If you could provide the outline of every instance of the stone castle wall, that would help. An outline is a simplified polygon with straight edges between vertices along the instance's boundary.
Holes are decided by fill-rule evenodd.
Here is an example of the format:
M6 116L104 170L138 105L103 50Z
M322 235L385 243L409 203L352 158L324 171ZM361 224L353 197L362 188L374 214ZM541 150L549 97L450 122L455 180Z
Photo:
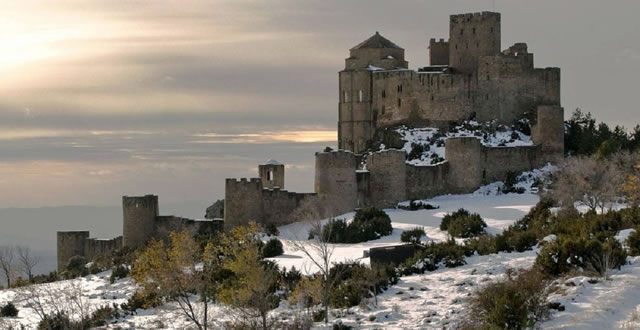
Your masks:
M235 180L237 179L227 179L225 189L225 202L224 226L229 227L247 224L252 221L264 224L273 223L277 225L283 225L293 222L297 219L304 216L303 206L308 207L312 205L316 205L316 194L312 193L301 193L289 192L280 188L266 189L262 186L262 181L258 178ZM314 212L311 208L308 212ZM322 211L323 215L327 212Z
M384 207L391 207L395 205L399 202L407 199L406 176L406 169L405 162L406 156L404 151L400 150L389 150L370 154L367 160L367 168L370 173L370 198L371 204L381 208Z
M90 231L67 231L65 232L57 232L57 259L58 271L62 271L67 264L70 258L76 256L82 256L89 260L99 255L105 255L122 247L122 236L111 239L104 239L90 238Z
M181 231L185 230L194 236L212 234L222 230L224 221L219 219L215 220L196 220L175 216L158 216L158 196L154 195L123 197L123 236L109 239L90 238L90 231L73 231L57 232L57 263L59 271L63 270L72 256L83 256L89 261L100 255L108 255L112 252L126 246L134 249L144 247L147 242L152 239L167 240L170 232Z
M449 182L450 170L449 162L445 162L440 164L432 166L418 166L406 164L406 196L408 200L412 200L424 198L427 196L433 196L442 195L450 192Z

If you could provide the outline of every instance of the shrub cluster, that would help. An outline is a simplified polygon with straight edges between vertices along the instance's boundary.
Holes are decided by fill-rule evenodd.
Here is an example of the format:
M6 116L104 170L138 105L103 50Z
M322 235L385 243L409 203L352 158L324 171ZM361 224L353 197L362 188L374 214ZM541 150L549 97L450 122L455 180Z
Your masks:
M422 237L427 235L426 234L426 233L422 227L418 227L413 229L402 232L401 237L401 241L404 242L412 243L416 244L420 243Z
M10 302L0 308L0 317L15 317L17 316L19 311L18 310L13 303Z
M440 207L421 201L417 200L411 200L408 206L400 205L396 206L399 208L405 210L414 211L422 209L428 210L437 209Z
M89 270L86 266L87 262L86 258L82 256L77 255L70 258L65 268L63 275L67 279L81 276L85 276L89 274Z
M262 248L262 254L263 258L269 258L278 256L283 254L284 253L283 246L282 242L276 238L271 238Z
M133 314L139 309L145 309L149 308L156 307L162 304L162 298L154 293L145 294L140 291L136 291L127 301L126 303L122 303L121 306L122 310Z
M271 236L275 236L279 235L279 231L277 227L274 223L267 223L269 224L265 225L264 230L266 234Z
M620 243L614 237L602 237L590 239L579 237L562 236L554 241L544 246L536 260L536 264L540 266L543 271L548 274L557 276L578 268L593 271L601 275L606 276L607 271L615 268L619 269L626 261L626 253Z
M632 256L636 256L640 255L640 228L636 228L636 230L629 235L627 239L626 243L629 249L629 254Z
M334 279L334 284L329 299L330 305L336 308L347 308L359 305L361 301L372 293L377 294L381 293L391 285L396 284L398 280L397 272L390 266L374 266L373 268L357 263L338 263L332 267L330 274L330 278Z
M116 304L113 307L106 305L95 310L88 318L84 318L79 320L75 320L71 318L66 313L61 312L45 315L43 319L39 323L37 329L39 330L62 329L87 329L106 326L110 320L120 318L120 313Z
M459 245L453 240L449 240L449 241L437 243L433 243L426 245L424 249L417 253L411 258L407 260L398 267L399 271L404 275L408 275L416 273L422 274L426 271L433 271L442 266L450 268L461 266L466 264L464 258L471 255L469 250L465 246Z
M472 214L468 211L462 208L457 211L444 216L440 225L440 229L449 233L453 237L458 237L467 238L477 236L484 232L484 229L487 225L477 212Z
M511 193L515 193L520 194L524 193L527 190L523 187L518 187L514 186L518 183L518 173L512 171L508 171L510 172L507 172L505 181L503 187L502 186L501 192L505 194ZM513 132L516 134L518 133Z
M353 220L349 224L343 219L332 219L323 227L322 234L325 240L332 243L357 243L377 239L383 236L390 235L392 231L391 221L388 215L383 211L376 208L368 208L357 211Z
M120 265L113 267L112 272L110 278L110 283L112 284L119 279L125 278L129 276L130 270L128 266L124 265Z
M546 290L548 283L544 275L538 268L534 267L517 274L512 271L507 271L507 280L490 284L480 290L471 302L471 310L463 328L502 329L519 329L532 328L536 322L546 318L548 314L547 299L548 294Z

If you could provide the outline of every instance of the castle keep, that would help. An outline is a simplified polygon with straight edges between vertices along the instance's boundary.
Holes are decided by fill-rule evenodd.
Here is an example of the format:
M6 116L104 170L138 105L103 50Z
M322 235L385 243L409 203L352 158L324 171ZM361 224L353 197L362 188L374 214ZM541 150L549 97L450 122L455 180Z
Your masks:
M343 70L339 72L338 119L338 150L327 150L315 153L315 180L313 193L296 193L285 190L285 166L273 160L258 166L257 177L246 179L225 179L225 198L207 209L207 217L217 219L204 221L159 215L157 196L123 197L123 236L110 240L91 239L88 232L58 232L58 266L61 270L71 256L81 255L89 259L99 254L105 254L122 246L141 247L151 238L166 239L170 231L186 229L194 235L208 233L228 227L255 221L259 223L282 225L298 221L337 216L365 206L393 207L400 201L428 198L449 193L469 193L488 183L505 180L508 174L530 170L562 159L564 152L564 116L560 101L560 70L556 68L535 68L533 58L525 43L517 43L501 51L500 13L484 12L450 16L449 39L431 39L429 43L430 65L417 70L409 70L403 49L378 33L351 49ZM444 133L467 120L508 126L525 121L530 129L529 144L513 146L485 144L479 136L449 137L444 143L444 160L429 164L413 164L406 159L409 151L384 147L379 138L380 133L402 125L409 127L435 127Z
M517 43L501 52L501 36L500 13L484 12L470 14L452 15L450 19L449 39L431 39L429 43L430 65L416 71L408 69L408 62L404 60L404 50L378 33L351 49L344 68L339 74L340 97L339 102L338 141L339 148L359 153L366 151L370 146L376 129L402 124L418 126L448 127L451 122L473 119L480 121L496 120L503 124L510 124L519 119L527 112L532 113L541 105L554 105L560 113L560 68L534 68L533 54L528 52L526 43Z

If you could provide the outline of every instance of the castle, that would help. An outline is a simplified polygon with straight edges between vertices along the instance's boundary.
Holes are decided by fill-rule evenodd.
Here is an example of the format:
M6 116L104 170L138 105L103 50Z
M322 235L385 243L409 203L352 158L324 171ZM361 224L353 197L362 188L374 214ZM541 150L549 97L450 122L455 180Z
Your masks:
M505 180L508 173L530 170L562 159L564 151L564 116L560 101L560 70L556 68L535 68L526 44L519 42L501 52L500 13L484 12L450 16L450 39L431 39L429 45L430 66L410 71L402 48L377 33L351 49L343 70L339 72L338 149L316 152L314 193L296 193L285 190L285 166L273 160L259 166L257 179L225 179L225 199L206 210L214 218L225 218L205 221L158 215L157 196L123 197L123 237L110 240L91 239L88 232L58 232L58 268L62 268L71 256L80 255L90 258L123 246L140 247L151 238L165 239L169 231L185 228L194 234L214 231L252 221L282 225L292 222L336 216L365 206L392 207L401 201L426 198L449 193L469 193L488 183ZM498 124L510 125L526 117L531 124L531 145L509 147L485 145L476 137L454 137L446 140L444 161L431 165L408 164L405 150L379 148L378 133L385 129L404 125L412 127L436 127L444 131L466 120L493 121Z
M261 169L259 178L237 180L227 178L225 186L224 213L225 225L230 226L253 220L264 223L284 224L316 217L336 216L366 206L391 207L404 200L427 198L446 193L468 193L487 183L505 180L507 173L527 171L562 159L564 151L564 115L560 103L560 68L534 68L533 57L525 43L518 43L501 52L501 26L499 13L483 12L450 16L450 39L431 39L429 45L430 65L417 71L408 69L403 49L378 33L352 48L343 70L339 72L338 151L317 152L315 156L315 194L302 194L285 191L283 184L270 184ZM444 131L466 120L493 121L497 124L510 125L524 118L530 119L532 146L505 147L486 146L476 137L447 138L445 145L445 161L431 166L419 166L406 163L406 151L389 149L376 151L376 137L381 130L402 125L414 127L437 127ZM284 170L277 174L284 183Z

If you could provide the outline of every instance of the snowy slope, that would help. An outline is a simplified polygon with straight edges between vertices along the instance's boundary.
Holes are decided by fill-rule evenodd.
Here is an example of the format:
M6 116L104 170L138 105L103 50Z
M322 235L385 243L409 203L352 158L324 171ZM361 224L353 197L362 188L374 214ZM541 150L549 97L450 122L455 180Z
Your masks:
M445 268L429 273L402 277L399 283L378 297L378 305L374 306L373 302L346 310L336 310L331 312L345 323L365 328L404 329L430 329L453 328L468 307L468 300L477 289L490 282L500 280L507 268L527 268L534 263L537 250L520 253L504 253L466 258L467 264L457 268ZM561 302L567 309L563 312L553 312L550 320L541 324L541 328L583 329L636 328L640 326L640 259L630 257L631 264L613 272L610 279L592 284L584 277L569 278L558 283L563 290L553 295L550 300ZM525 214L538 200L538 196L530 193L498 195L488 186L473 194L442 196L425 201L440 209L411 211L392 209L386 210L392 220L393 234L374 241L357 244L335 244L334 262L359 259L364 263L363 252L371 247L398 244L403 230L420 226L425 228L429 240L441 241L446 239L446 234L438 229L442 216L461 207L480 214L487 221L489 233L498 233ZM83 278L38 286L50 290L58 302L66 300L65 293L74 288L81 288L84 302L91 308L125 302L135 291L135 286L131 279L118 280L113 286L108 280L110 271ZM109 326L138 329L155 328L185 329L191 324L177 310L176 305L169 304L157 308L138 311L138 315L129 315ZM307 272L316 271L301 253L292 250L291 241L298 239L306 241L309 225L302 223L280 227L280 236L285 246L285 255L273 259L281 266L289 268L293 266ZM19 324L32 328L38 323L38 317L28 306L20 289L0 290L0 306L12 300L21 312L17 318L1 319L0 329ZM223 306L211 304L210 311L216 327L233 317L231 311ZM284 303L271 315L290 318L301 311ZM574 282L575 286L564 285L569 281ZM353 212L342 217L353 218ZM628 232L620 233L621 240ZM319 322L317 328L324 328Z

